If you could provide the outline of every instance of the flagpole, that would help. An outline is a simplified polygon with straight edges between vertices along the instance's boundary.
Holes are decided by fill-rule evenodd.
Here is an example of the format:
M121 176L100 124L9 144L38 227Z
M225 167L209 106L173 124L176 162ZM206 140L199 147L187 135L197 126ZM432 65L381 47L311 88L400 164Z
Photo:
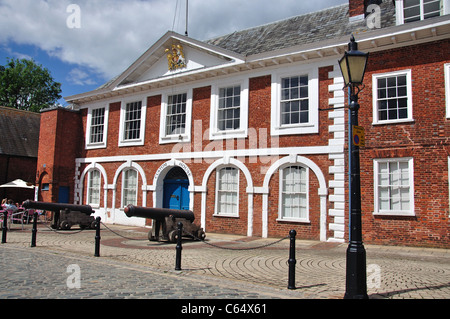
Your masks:
M189 2L190 1L186 0L186 28L185 35L188 36L188 12Z

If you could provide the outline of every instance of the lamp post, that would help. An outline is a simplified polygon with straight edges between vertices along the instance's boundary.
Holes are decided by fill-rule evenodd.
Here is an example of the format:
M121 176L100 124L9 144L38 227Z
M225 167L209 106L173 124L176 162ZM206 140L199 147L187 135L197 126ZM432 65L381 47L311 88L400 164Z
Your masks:
M358 51L358 46L352 34L350 43L348 45L348 50L339 62L342 74L344 78L345 86L349 88L350 103L349 107L350 113L349 145L350 159L349 163L350 179L350 201L349 206L350 210L349 221L349 245L347 249L346 262L346 286L345 299L367 299L366 254L362 239L361 206L360 165L359 147L354 140L353 128L358 125L358 111L360 107L358 103L358 96L363 80L369 54Z

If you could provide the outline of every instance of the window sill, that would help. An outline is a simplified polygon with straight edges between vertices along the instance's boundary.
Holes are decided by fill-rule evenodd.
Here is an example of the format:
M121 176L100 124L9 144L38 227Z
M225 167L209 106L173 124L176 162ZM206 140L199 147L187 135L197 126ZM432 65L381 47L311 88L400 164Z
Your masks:
M239 218L239 216L234 214L219 214L215 213L214 215L213 213L213 217L228 218Z
M247 132L248 131L239 129L239 130L218 131L217 131L210 134L210 140L219 140L228 139L243 138L247 138Z
M140 140L133 140L119 141L119 145L117 146L121 147L138 146L142 146L144 145L144 141L139 139Z
M96 144L87 144L85 148L86 150L99 149L105 148L107 147L105 143L100 143Z
M374 122L371 124L375 126L378 125L385 125L398 124L411 123L411 124L415 123L415 120L413 119L404 119L400 120L390 120Z
M309 224L311 223L309 219L305 219L287 218L277 218L276 221L279 222L288 222L292 223L292 222L296 223Z
M414 212L400 211L386 211L384 212L373 212L373 215L376 216L395 217L414 217L416 216Z

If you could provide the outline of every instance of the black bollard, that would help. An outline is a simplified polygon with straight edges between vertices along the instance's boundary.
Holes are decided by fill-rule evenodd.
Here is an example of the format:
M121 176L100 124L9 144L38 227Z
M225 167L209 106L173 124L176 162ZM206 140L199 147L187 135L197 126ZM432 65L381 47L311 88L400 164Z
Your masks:
M8 215L7 211L4 211L2 232L2 244L7 242L7 219Z
M288 289L296 289L295 282L295 267L296 263L295 250L295 243L296 231L292 229L289 233L290 237L290 248L288 264L289 264L289 272L288 285Z
M96 223L95 225L96 229L95 244L95 257L100 257L100 239L101 239L100 235L101 217L97 217L96 219Z
M36 242L37 228L38 214L36 211L34 214L33 225L32 232L31 247L36 247Z
M181 260L182 242L182 231L183 225L180 221L178 224L178 227L177 242L176 251L176 264L175 269L176 271L180 271L181 269Z

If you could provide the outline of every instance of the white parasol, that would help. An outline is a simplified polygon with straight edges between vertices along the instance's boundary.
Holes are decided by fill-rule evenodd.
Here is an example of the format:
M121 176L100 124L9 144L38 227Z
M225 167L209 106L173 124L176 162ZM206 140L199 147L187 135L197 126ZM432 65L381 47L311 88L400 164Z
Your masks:
M13 181L2 185L0 185L0 188L23 188L34 189L35 187L33 184L26 182L20 179L17 179Z

